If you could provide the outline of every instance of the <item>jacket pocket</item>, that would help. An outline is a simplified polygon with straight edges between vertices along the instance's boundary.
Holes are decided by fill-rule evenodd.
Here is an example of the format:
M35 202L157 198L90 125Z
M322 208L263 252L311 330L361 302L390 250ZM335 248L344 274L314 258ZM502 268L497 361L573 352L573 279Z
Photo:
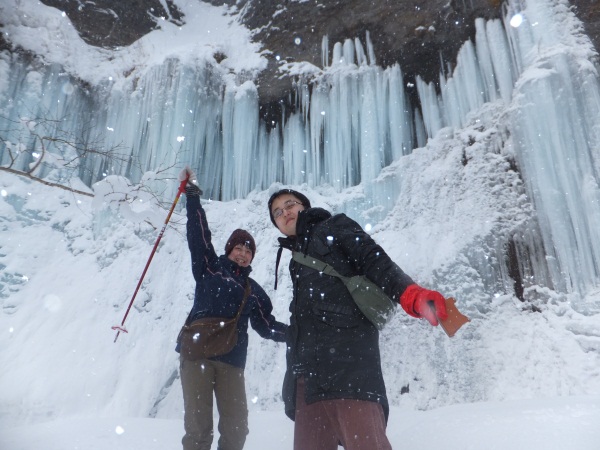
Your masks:
M316 319L320 323L325 324L337 328L353 328L359 326L361 319L357 314L354 308L347 306L323 302L315 302L312 307L312 311Z

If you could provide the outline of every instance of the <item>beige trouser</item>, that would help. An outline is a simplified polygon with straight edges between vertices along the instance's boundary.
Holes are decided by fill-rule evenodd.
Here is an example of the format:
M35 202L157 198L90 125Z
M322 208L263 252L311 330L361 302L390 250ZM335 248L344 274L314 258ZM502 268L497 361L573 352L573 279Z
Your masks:
M185 434L182 440L183 450L210 450L213 438L213 391L216 400L219 417L218 429L220 436L218 443L218 450L242 450L248 433L248 413L245 387L244 370L225 363L210 360L188 361L180 359L180 371L184 402L184 422Z

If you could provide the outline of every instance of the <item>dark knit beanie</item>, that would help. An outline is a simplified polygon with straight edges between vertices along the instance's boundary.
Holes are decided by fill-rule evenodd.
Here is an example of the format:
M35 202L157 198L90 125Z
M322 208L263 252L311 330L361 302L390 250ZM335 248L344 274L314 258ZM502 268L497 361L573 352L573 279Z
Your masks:
M225 254L229 255L235 246L240 244L248 247L252 253L252 257L254 257L256 250L256 245L254 240L252 236L246 230L240 229L236 229L230 236L225 246Z
M297 191L290 189L282 189L272 194L268 202L268 206L270 218L273 224L277 226L272 213L271 208L272 204L276 198L280 196L285 194L289 194L294 196L301 202L305 209L312 208L309 199L303 194Z

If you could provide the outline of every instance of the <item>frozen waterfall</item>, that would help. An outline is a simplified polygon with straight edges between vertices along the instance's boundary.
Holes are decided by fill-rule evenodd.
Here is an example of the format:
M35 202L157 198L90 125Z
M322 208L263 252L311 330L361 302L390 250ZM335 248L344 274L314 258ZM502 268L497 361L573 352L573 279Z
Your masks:
M336 43L330 52L327 37L323 41L323 68L297 80L295 113L270 130L258 118L258 94L253 80L233 77L212 66L188 67L173 59L119 90L108 84L92 87L67 76L57 63L48 65L14 56L0 55L0 164L22 171L36 163L42 152L61 156L44 160L37 172L64 180L75 174L89 185L112 173L125 176L136 182L149 170L172 178L185 163L193 162L207 195L225 200L243 197L254 189L264 190L276 181L293 185L329 185L338 191L362 184L371 204L382 205L382 215L393 206L398 193L394 178L377 179L382 168L422 146L444 128L461 129L487 102L503 102L506 106L510 149L526 183L527 191L535 206L550 276L557 290L583 292L597 285L600 272L600 202L599 175L600 85L592 47L565 1L557 0L514 0L505 5L504 20L476 21L476 41L463 44L452 73L440 75L439 87L416 80L421 110L411 110L400 66L378 67L369 37ZM102 150L89 152L76 166L67 163L83 149ZM156 177L154 182L170 196L173 188ZM101 154L112 149L112 158Z
M0 149L1 163L24 171L42 151L20 152L19 147L30 149L45 146L45 150L70 158L65 149L64 142L74 143L77 149L91 148L95 150L80 161L74 171L88 186L110 174L122 175L137 183L147 170L172 175L184 164L191 162L205 185L206 195L225 200L242 197L254 189L265 189L275 181L296 185L307 183L312 186L324 183L332 185L338 190L375 178L383 167L414 148L412 117L404 92L402 74L398 65L384 70L374 64L374 51L367 35L367 52L358 39L335 44L330 64L309 91L306 80L299 80L297 88L298 113L270 131L258 118L258 96L255 84L250 80L235 80L211 66L188 67L173 58L163 65L153 67L146 76L132 80L126 88L116 89L109 84L89 87L68 76L58 64L47 65L4 56L0 61L2 72L8 74L0 88L0 98L5 106L0 113L0 127L7 135ZM328 53L327 44L324 38L324 52ZM111 153L104 158L102 152Z

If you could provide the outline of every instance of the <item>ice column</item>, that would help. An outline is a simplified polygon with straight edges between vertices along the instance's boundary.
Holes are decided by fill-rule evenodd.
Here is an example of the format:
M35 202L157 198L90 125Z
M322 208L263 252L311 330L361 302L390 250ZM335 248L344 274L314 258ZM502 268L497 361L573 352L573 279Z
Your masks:
M592 63L596 54L588 38L581 34L580 23L564 2L553 0L529 0L525 2L513 1L506 6L504 23L496 20L485 23L481 20L476 21L476 48L468 41L460 50L455 71L450 78L440 77L441 94L437 94L433 86L417 80L425 128L430 138L445 126L459 128L464 125L467 115L485 102L503 100L508 106L514 154L536 208L546 255L545 267L533 267L535 273L550 271L553 285L559 291L584 293L597 286L600 273L600 191L599 187L600 111L600 83L597 66Z
M93 148L102 132L94 128L93 113L90 109L91 96L66 74L58 64L27 63L23 60L0 53L0 165L21 171L28 171L39 162L43 151L55 154L57 158L77 161L73 146L62 146L61 142L76 143L79 148ZM82 175L76 164L71 164L72 169L61 169L59 182L64 182L74 175ZM34 175L44 178L54 169L46 164L39 164Z
M537 209L545 247L551 260L555 260L552 277L559 289L583 293L597 285L600 272L600 201L599 176L600 85L597 70L590 61L594 52L588 40L579 34L575 17L559 2L529 1L523 11L509 9L509 15L520 13L524 19L520 27L507 27L517 64L523 71L515 89L512 124L518 149L518 158ZM557 17L563 17L559 24Z
M312 83L312 90L306 89L306 84L300 83L297 97L310 99L301 103L298 115L302 115L302 120L298 121L293 114L286 125L305 126L307 130L302 145L309 146L303 150L308 156L309 164L304 166L308 172L321 174L317 179L303 174L301 170L285 171L284 182L298 183L299 178L310 184L324 182L330 184L338 190L363 182L368 183L378 175L381 169L397 158L412 151L414 144L412 113L405 94L401 69L398 64L386 69L376 66L373 46L367 33L366 40L366 51L359 39L336 43L333 48L331 64L327 64L325 72ZM284 151L284 159L291 157ZM300 133L295 133L296 138L300 139ZM326 38L323 45L325 52Z

